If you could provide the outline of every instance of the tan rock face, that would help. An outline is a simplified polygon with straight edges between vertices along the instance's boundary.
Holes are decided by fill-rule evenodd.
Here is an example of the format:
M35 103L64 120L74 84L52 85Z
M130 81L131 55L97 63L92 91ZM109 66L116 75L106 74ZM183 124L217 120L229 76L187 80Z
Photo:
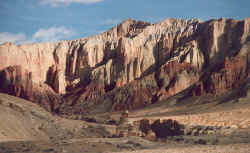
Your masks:
M10 72L9 67L18 67L25 73L19 73L25 85L22 89L24 94L24 98L28 99L31 88L29 84L38 86L49 85L54 95L63 94L65 99L65 107L69 105L79 112L84 111L79 109L78 103L88 102L98 105L105 103L103 110L110 109L117 110L139 108L176 94L189 87L193 87L191 91L192 95L199 95L209 93L213 93L220 94L228 90L239 86L248 76L248 54L250 50L250 19L246 19L241 21L221 19L204 22L197 20L188 20L168 19L156 24L149 23L128 19L106 32L92 37L71 41L64 41L56 43L41 43L17 46L13 44L7 43L0 45L0 69L3 80L11 80L9 76L16 76ZM0 88L3 89L8 85L16 85L16 82L10 81L4 84L1 83ZM18 96L20 96L20 89L15 89L8 93ZM81 108L82 109L89 109L89 106Z

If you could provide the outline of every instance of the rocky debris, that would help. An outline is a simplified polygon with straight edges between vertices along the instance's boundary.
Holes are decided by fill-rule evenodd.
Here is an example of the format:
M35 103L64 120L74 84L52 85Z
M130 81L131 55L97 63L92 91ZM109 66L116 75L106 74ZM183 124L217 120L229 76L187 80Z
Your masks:
M216 127L214 127L214 130L207 131L212 133L204 134L205 133L199 134L200 133L193 135L185 135L170 137L167 138L167 140L175 141L179 142L183 142L188 144L192 144L211 145L227 144L244 143L249 143L250 141L249 129L241 130L237 130L226 128L216 129ZM192 130L196 132L193 133L197 133L197 129Z
M44 107L51 111L62 114L84 114L89 113L88 110L94 113L99 112L114 111L141 108L172 96L188 88L187 96L199 96L209 94L220 95L233 88L238 88L244 85L249 76L249 29L250 19L246 19L242 21L222 18L218 20L212 20L205 22L193 20L167 19L159 23L155 24L128 19L110 30L99 35L72 41L63 41L55 43L41 43L26 45L15 45L10 43L6 43L0 46L0 78L5 82L0 84L0 91L27 99L39 104L44 103ZM23 80L21 84L15 79L11 80L17 71L10 72L10 67L20 67L24 73L18 73L19 78ZM59 107L62 101L51 100L63 93L63 105ZM32 93L38 93L39 98L33 98ZM12 86L10 91L5 90L6 85ZM49 87L52 92L45 94ZM240 96L244 96L243 92ZM46 100L48 96L50 100Z
M238 130L233 127L221 127L205 126L185 126L184 131L184 135L200 136L201 135L229 135L236 131L236 130Z

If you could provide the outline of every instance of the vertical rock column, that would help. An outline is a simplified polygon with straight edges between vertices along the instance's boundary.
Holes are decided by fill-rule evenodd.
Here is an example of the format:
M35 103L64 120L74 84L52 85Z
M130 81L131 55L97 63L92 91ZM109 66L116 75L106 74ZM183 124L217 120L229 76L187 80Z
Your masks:
M47 81L46 81L48 85L49 85L53 88L56 93L64 94L65 93L65 89L66 85L65 77L64 73L60 70L54 65L52 65L49 69L47 73Z

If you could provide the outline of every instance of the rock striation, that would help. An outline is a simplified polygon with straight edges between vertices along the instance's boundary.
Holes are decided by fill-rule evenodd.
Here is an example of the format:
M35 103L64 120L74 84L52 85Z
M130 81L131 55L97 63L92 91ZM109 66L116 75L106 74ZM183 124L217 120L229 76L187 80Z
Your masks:
M63 41L55 43L42 43L17 45L7 43L0 45L0 91L24 98L43 105L48 110L59 113L79 113L98 112L110 110L120 110L140 108L167 98L176 94L188 88L188 96L198 96L206 94L212 94L219 95L233 88L237 88L242 86L249 76L250 29L250 18L241 21L229 19L221 19L202 22L198 20L191 20L171 19L171 18L155 24L128 19L106 32L87 38L69 41Z

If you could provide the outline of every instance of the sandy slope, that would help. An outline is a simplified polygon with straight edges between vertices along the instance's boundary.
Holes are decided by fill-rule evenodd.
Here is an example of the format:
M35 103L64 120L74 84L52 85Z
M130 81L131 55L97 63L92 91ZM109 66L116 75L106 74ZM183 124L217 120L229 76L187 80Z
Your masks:
M48 139L48 135L47 135L43 132L39 130L39 125L41 125L43 121L51 117L51 115L42 109L35 105L24 100L14 97L3 94L0 94L0 142L9 141L23 141L39 139L44 140ZM46 117L43 119L38 119L40 117ZM36 113L40 113L38 114L40 115L36 117L37 114L33 114Z
M0 93L0 142L21 141L47 141L51 139L70 139L75 138L98 137L102 137L109 134L108 133L114 131L114 126L102 125L97 125L92 123L88 123L83 121L70 120L54 116L37 105L25 100L15 97Z

